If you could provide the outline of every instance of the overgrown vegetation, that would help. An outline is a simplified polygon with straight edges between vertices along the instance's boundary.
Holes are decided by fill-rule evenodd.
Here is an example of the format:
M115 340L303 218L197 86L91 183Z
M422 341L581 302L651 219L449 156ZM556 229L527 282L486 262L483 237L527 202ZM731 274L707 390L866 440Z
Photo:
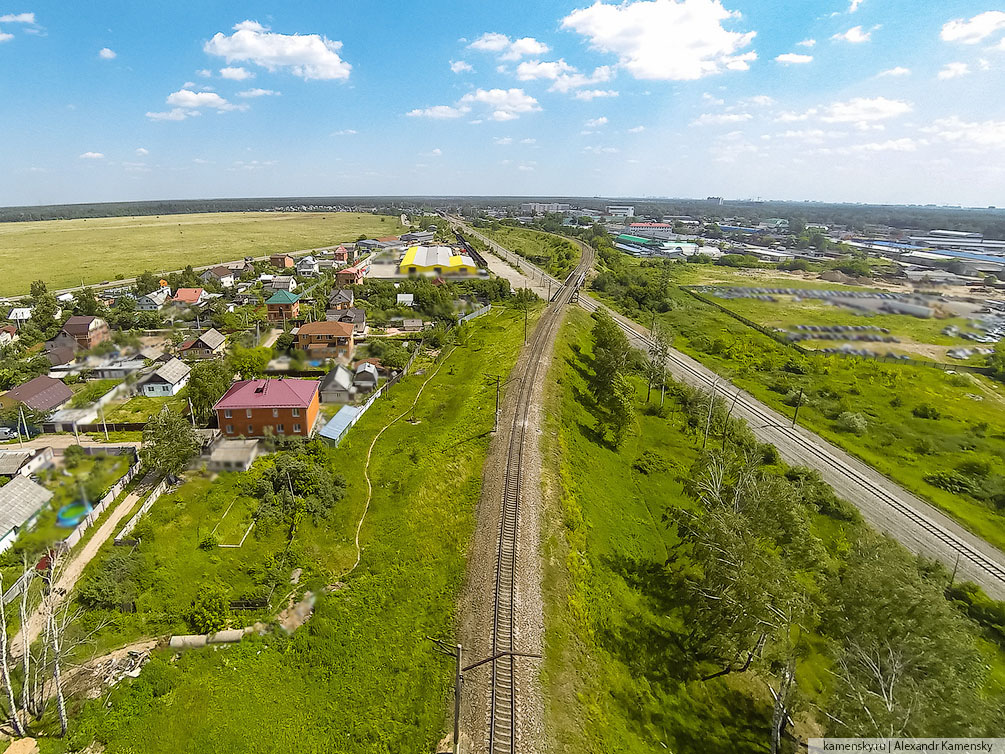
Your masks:
M548 233L503 222L476 222L474 227L508 249L516 253L560 279L564 279L578 264L580 253L579 247L571 241Z

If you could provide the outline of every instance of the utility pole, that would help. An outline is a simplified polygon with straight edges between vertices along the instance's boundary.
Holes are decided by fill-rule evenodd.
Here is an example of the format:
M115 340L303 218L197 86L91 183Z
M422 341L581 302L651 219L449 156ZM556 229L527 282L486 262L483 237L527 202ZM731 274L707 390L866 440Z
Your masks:
M190 417L193 428L197 427L196 426L194 411L193 405L190 397L187 397L188 404L190 411Z
M102 422L104 434L105 439L106 443L110 442L103 407L99 407L101 415Z
M794 428L795 427L799 411L802 401L803 394L803 390L804 389L800 388L796 406L791 426Z
M528 317L529 313L529 302L524 302L524 311L525 315L524 322L524 344L526 344L527 340Z

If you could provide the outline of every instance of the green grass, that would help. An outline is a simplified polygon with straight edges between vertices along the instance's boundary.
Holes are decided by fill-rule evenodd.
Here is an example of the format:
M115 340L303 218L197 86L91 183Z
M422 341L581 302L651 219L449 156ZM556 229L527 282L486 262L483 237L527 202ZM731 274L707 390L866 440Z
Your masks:
M119 379L104 379L102 380L94 380L83 383L78 383L73 387L74 393L70 401L70 407L75 408L79 408L87 406L93 403L105 395L123 381Z
M452 666L431 649L425 635L452 637L454 606L462 578L493 416L494 389L482 374L511 368L523 335L519 313L501 309L472 323L468 342L451 351L414 409L414 423L402 420L386 431L375 446L371 467L375 493L360 535L364 553L359 568L346 576L357 555L352 540L367 495L362 470L367 449L380 427L406 410L435 365L419 360L414 372L373 405L333 454L333 465L347 480L346 494L328 525L302 524L296 536L296 563L305 569L302 585L320 594L312 619L290 639L274 633L224 649L188 651L174 664L171 652L159 652L137 680L120 683L105 702L73 700L70 741L43 740L43 751L64 751L96 740L107 744L106 752L183 752L224 751L381 752L430 751L445 729ZM197 531L212 528L237 488L223 476L218 481L195 480L151 509L158 525L150 527L155 567L140 599L158 612L144 628L164 631L183 624L178 617L197 584L212 578L247 583L255 566L278 542L249 537L243 549L197 549ZM136 636L137 615L118 615L123 627L114 638L120 642ZM328 594L322 588L338 581L345 586Z
M923 478L937 472L950 472L973 460L985 460L993 471L984 482L991 491L1002 484L1002 462L1005 458L1005 387L980 375L950 374L934 368L877 362L873 360L820 354L806 357L671 285L667 292L668 311L658 316L675 336L674 345L782 413L791 416L800 388L804 391L798 422L858 457L909 490L930 501L980 537L1005 550L1005 514L985 495L954 494L929 484ZM861 436L838 430L836 418L843 412L861 413L868 420L868 431ZM599 296L648 327L652 314L628 307L629 298L615 294ZM938 409L940 419L921 419L913 411L924 404Z
M170 411L180 413L187 411L187 401L183 390L179 395L168 397L161 397L135 396L122 403L112 403L104 407L104 417L106 422L123 423L146 422L155 414L167 406Z
M330 245L365 237L396 235L404 230L397 218L353 213L286 213L244 212L85 219L35 222L0 223L0 266L6 273L0 283L0 295L26 294L32 280L43 279L52 290L137 275L145 271L164 272L180 269L189 264L196 266Z
M479 226L477 230L491 238L506 248L522 256L560 279L564 279L577 264L581 254L579 247L573 242L555 235L531 229L500 225L495 229Z

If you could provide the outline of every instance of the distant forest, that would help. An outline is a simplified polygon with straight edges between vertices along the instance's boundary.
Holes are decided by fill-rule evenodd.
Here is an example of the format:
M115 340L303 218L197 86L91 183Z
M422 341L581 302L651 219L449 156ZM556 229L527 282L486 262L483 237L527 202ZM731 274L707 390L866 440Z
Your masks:
M665 200L593 197L460 197L456 196L424 197L345 197L288 197L192 200L174 200L0 208L0 222L215 212L261 211L287 207L320 206L351 210L372 209L379 213L395 214L399 212L443 208L470 213L485 207L508 208L519 215L519 204L529 201L557 201L588 209L602 210L606 204L627 203L636 206L636 216L690 215L722 220L734 217L744 223L755 223L770 217L786 218L793 224L820 223L845 226L863 233L868 225L886 225L910 231L927 231L935 228L981 232L988 238L1005 239L1005 208L968 209L926 206L835 204L808 202L771 202L729 201L719 206L703 200Z

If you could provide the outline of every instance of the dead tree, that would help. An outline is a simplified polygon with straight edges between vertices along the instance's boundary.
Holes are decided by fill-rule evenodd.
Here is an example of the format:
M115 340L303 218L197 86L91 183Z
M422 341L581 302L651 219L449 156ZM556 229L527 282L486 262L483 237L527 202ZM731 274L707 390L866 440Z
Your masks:
M25 735L21 725L11 682L8 660L8 636L7 632L5 608L3 600L3 580L2 573L0 573L0 656L2 660L0 667L2 671L2 680L7 693L11 723L15 734L20 737Z
M27 607L28 591L28 578L29 568L26 555L22 554L23 571L21 576L26 582L21 592L20 611L22 647L23 682L22 693L22 708L27 711L30 705L30 685L28 681L30 677L30 654L29 623Z

